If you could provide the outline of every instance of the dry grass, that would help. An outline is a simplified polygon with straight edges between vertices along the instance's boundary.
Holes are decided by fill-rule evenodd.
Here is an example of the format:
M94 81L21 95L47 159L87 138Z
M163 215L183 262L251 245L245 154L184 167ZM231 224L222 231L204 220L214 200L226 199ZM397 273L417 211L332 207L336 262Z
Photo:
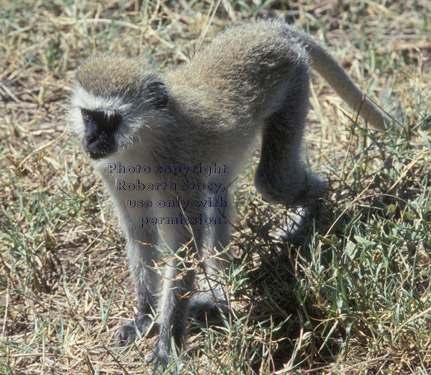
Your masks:
M238 209L241 217L233 244L238 260L232 276L227 281L235 309L222 329L199 327L189 334L190 355L175 363L172 373L207 374L299 373L304 374L425 374L431 371L431 309L430 276L431 250L430 147L431 101L431 3L427 0L386 1L356 0L329 0L316 4L310 0L292 2L251 0L237 1L110 1L98 2L71 0L50 2L5 0L0 3L0 213L0 374L153 374L143 359L155 340L140 340L127 349L111 348L110 341L120 324L133 317L134 296L122 248L123 242L103 191L79 148L79 142L67 132L67 105L77 61L97 50L130 55L143 54L159 68L187 60L194 50L232 23L264 16L286 16L324 41L360 85L379 97L385 108L400 118L400 127L386 134L373 133L349 119L353 116L320 78L314 79L306 151L311 164L331 183L327 200L322 201L315 222L310 225L306 245L284 245L271 236L285 221L286 212L280 207L269 207L258 199L251 185L251 169L245 173L238 191Z

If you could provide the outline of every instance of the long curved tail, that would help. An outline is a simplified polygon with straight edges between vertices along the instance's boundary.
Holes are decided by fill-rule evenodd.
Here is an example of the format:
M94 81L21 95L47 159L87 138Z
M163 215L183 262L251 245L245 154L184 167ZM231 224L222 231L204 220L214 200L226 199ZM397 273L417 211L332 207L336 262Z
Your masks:
M329 84L344 101L353 109L359 113L362 118L376 128L384 130L393 120L385 113L363 93L353 81L340 64L316 41L307 35L304 46L309 53L313 66L316 70Z

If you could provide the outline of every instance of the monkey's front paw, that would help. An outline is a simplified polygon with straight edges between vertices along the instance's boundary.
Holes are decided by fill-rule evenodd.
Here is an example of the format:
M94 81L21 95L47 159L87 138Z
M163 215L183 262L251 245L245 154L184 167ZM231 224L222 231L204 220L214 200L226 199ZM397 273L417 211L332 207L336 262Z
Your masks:
M130 322L123 325L118 332L115 338L114 346L120 347L123 346L127 346L129 345L136 339L137 335L137 328L135 324L135 322Z
M200 322L207 322L210 324L216 324L221 323L223 319L221 315L228 315L230 311L228 306L224 304L220 303L216 304L212 300L208 301L206 300L202 301L198 298L192 299L190 306L189 315L193 318Z
M167 366L169 362L169 357L166 349L161 348L158 344L155 349L144 359L148 363L155 361L154 368L156 369L160 367L160 366L167 367Z
M142 319L138 319L135 321L129 322L123 325L118 332L116 336L114 345L119 347L120 346L127 346L131 344L135 340L138 335L138 333L144 336L148 335L157 329L156 325L153 321L150 316L146 316Z

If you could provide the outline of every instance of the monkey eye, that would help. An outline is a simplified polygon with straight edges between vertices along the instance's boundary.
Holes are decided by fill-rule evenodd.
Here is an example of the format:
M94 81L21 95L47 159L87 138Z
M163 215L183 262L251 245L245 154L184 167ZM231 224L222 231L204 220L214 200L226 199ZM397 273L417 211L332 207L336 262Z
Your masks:
M83 120L85 126L88 126L89 122L92 120L92 116L90 112L84 109L81 109L81 112Z

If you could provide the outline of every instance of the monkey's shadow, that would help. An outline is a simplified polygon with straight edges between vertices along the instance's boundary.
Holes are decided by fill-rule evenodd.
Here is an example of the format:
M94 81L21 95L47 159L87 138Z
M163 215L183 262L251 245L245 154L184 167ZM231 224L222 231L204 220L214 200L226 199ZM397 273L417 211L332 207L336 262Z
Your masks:
M351 228L353 222L358 221L358 210L354 208L347 210L337 203L342 200L332 199L319 202L310 220L295 236L291 242L284 242L275 236L286 221L286 212L276 212L261 205L251 206L252 213L237 236L236 242L241 249L241 255L238 259L238 263L246 266L244 270L247 280L247 287L234 296L246 304L243 310L248 316L248 325L261 328L266 326L271 338L269 342L260 342L261 347L254 352L268 353L254 356L252 367L258 374L263 361L272 361L271 369L275 371L303 363L314 368L321 367L336 361L353 323L347 316L341 319L334 319L335 307L338 303L339 294L337 277L354 277L355 270L350 269L338 276L338 267L347 267L343 250L346 239L354 240ZM377 192L362 202L360 219L367 223L370 217L385 217L388 204L399 203L396 197L391 198ZM270 351L270 343L276 343Z

